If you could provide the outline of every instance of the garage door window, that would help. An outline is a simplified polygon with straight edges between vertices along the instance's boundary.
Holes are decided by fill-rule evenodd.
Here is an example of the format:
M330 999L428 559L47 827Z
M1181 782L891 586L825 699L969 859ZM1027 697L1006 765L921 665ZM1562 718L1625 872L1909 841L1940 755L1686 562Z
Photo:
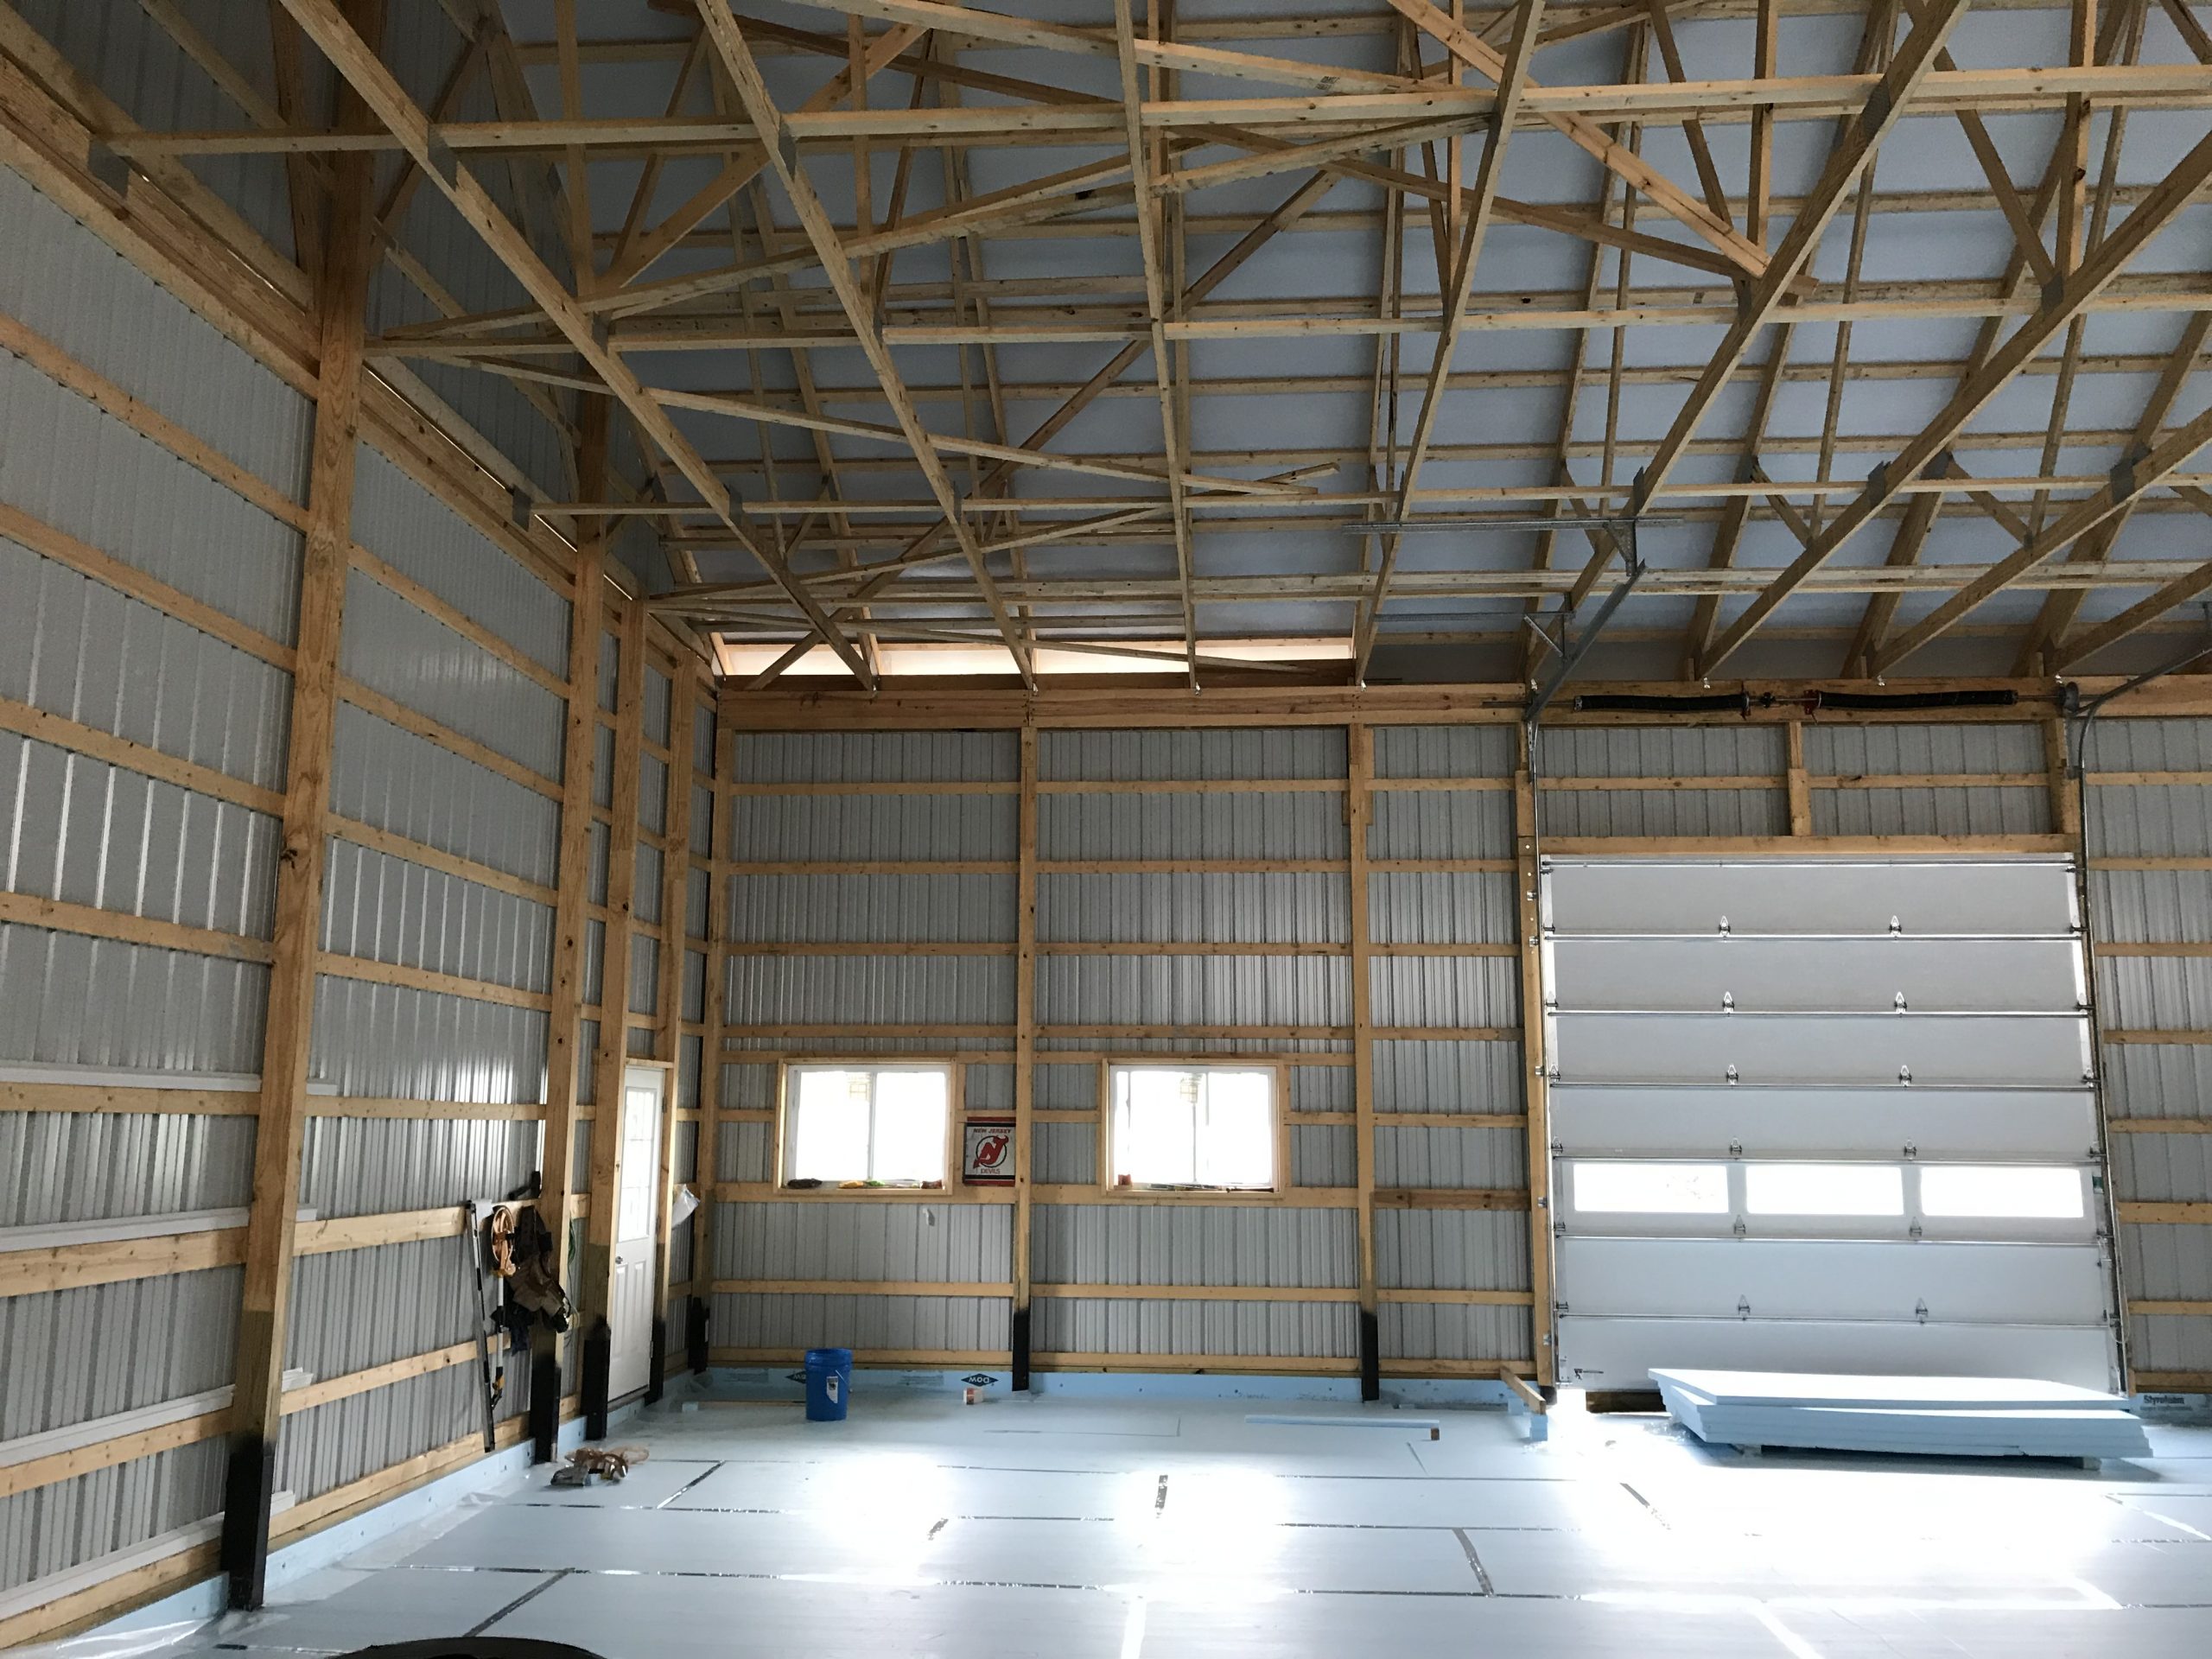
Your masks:
M1573 1192L1575 1208L1586 1212L1617 1214L1719 1215L1730 1211L1727 1168L1719 1164L1607 1162L1579 1164L1574 1167Z
M1968 1219L2018 1218L2052 1220L2078 1219L2084 1214L2083 1183L2080 1172L2075 1168L2026 1166L1930 1166L1920 1171L1921 1208L1929 1217Z
M1745 1211L1751 1215L1816 1217L1897 1217L1905 1212L1902 1170L1893 1166L1777 1163L1749 1165L1745 1169Z

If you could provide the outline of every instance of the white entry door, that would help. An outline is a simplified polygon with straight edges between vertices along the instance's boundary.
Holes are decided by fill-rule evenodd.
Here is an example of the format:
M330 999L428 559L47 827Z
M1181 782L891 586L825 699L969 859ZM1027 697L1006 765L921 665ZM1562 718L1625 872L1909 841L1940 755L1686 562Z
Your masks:
M1651 1366L2037 1377L2101 1389L2117 1386L2112 1274L2081 935L2071 865L2064 859L1554 859L1543 872L1560 1378L1594 1389L1643 1389Z
M649 1383L656 1294L656 1257L660 1130L666 1071L654 1065L626 1068L620 1122L621 1138L612 1306L609 1398L615 1401L644 1389Z

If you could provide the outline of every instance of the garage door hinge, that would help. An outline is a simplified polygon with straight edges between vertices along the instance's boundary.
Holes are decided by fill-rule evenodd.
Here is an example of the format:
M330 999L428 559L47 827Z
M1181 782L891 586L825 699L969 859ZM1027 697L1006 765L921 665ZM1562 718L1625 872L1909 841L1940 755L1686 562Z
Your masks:
M1751 1307L1747 1297L1739 1297L1737 1310L1738 1319L1748 1319L1751 1313Z
M1747 1236L1748 1230L1746 1223L1740 1216L1733 1221L1732 1230L1733 1235L1739 1238Z
M1929 1311L1924 1300L1919 1300L1916 1306L1916 1317L1920 1323L1926 1324L1929 1317Z

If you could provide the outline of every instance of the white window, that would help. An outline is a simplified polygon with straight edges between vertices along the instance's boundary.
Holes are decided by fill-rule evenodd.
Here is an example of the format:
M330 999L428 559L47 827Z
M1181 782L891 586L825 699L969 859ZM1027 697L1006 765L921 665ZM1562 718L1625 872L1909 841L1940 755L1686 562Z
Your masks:
M943 1065L804 1064L789 1066L785 1071L783 1128L783 1179L786 1183L823 1184L864 1183L913 1186L943 1185L946 1177L950 1068Z
M2063 1167L2009 1166L1924 1166L1920 1171L1922 1212L1930 1217L1956 1218L2079 1219L2084 1213L2083 1182L2079 1170Z
M1807 1164L1751 1164L1745 1167L1745 1209L1749 1214L1810 1217L1901 1217L1904 1211L1902 1170L1893 1165Z
M1719 1164L1586 1162L1573 1166L1573 1198L1576 1210L1591 1212L1694 1215L1729 1212L1727 1168Z
M1269 1067L1128 1065L1109 1068L1111 1176L1114 1185L1194 1190L1270 1190L1276 1185L1275 1071Z

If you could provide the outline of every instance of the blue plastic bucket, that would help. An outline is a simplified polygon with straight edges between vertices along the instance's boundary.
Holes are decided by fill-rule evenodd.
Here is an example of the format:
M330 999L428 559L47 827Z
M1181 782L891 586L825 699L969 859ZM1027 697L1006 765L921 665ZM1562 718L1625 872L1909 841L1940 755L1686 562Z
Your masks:
M853 1359L852 1351L842 1347L807 1350L804 1357L806 1414L809 1421L843 1421L847 1416Z

